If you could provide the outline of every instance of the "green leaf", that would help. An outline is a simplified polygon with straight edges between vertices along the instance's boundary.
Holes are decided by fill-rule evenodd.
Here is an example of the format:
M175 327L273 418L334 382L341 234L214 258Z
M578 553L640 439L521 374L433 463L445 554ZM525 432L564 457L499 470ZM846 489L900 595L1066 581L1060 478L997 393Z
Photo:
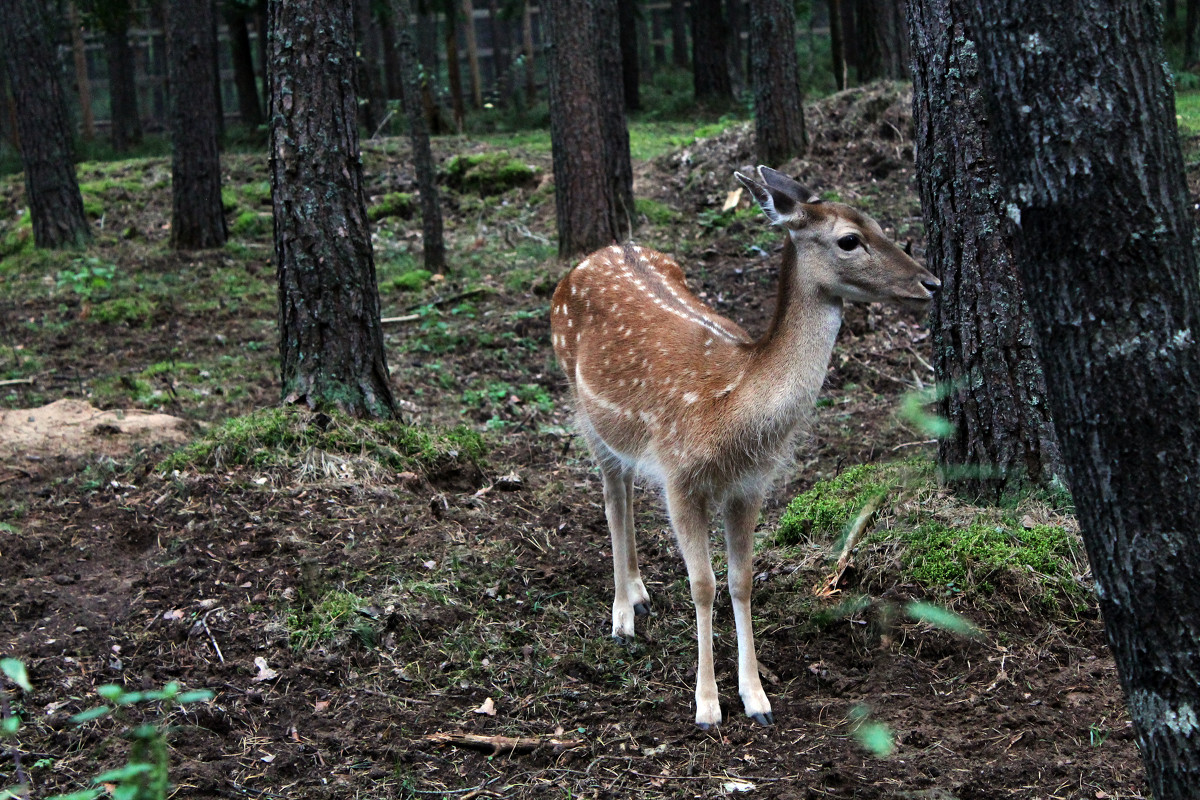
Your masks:
M20 784L0 789L0 800L26 800L29 795L29 786ZM51 798L48 800L58 800L58 798Z
M119 768L102 773L94 777L91 781L95 784L124 782L143 774L150 772L154 768L152 764L142 763L132 763Z
M96 693L105 699L111 701L117 701L126 694L122 686L114 684L108 684L97 687Z
M0 733L7 735L14 735L19 731L21 724L21 717L14 715L0 719Z
M11 658L0 659L0 671L14 683L26 692L32 692L32 686L28 678L26 667L21 661Z
M112 709L107 706L101 706L78 713L69 719L76 724L80 724L100 718L112 712Z
M182 705L195 702L206 702L214 698L215 694L212 690L204 689L180 693L176 698L176 702Z
M889 727L884 723L876 721L863 721L854 729L854 737L862 747L878 758L885 758L891 755L895 750L894 737Z
M982 634L974 624L964 617L954 612L934 604L918 601L914 601L907 604L905 611L911 618L968 638L977 638Z
M58 795L48 798L48 800L93 800L98 797L103 793L101 789L89 789L66 794ZM4 798L1 794L0 798Z

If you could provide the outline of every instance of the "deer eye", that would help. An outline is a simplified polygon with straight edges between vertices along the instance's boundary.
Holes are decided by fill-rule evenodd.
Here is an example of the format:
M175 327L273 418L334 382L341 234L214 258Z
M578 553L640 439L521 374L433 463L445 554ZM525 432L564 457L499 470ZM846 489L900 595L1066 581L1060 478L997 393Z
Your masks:
M860 238L855 234L846 234L838 239L837 242L838 246L844 251L851 251L860 246L861 242Z

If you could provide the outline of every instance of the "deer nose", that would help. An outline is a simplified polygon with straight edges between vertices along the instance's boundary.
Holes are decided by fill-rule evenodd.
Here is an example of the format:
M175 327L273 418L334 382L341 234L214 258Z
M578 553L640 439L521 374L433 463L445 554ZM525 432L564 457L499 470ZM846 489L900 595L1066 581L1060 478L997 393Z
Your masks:
M936 276L930 275L926 278L921 279L922 286L928 290L931 294L936 290L941 287L942 283Z

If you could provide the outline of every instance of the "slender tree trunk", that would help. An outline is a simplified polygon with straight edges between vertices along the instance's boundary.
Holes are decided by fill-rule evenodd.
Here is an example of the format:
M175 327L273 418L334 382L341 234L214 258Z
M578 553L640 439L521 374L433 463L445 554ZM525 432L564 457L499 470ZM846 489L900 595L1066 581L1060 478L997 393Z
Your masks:
M88 73L86 53L78 9L73 2L68 5L74 68L80 103L82 135L85 141L91 141L95 134L95 126L90 79Z
M225 15L230 39L231 57L238 100L239 114L244 125L255 127L263 124L263 118L254 66L246 13L243 8L230 3L226 5Z
M546 32L551 43L549 76L551 129L560 258L566 259L611 243L621 238L624 211L616 196L605 138L606 120L614 115L604 104L614 102L618 113L622 108L619 91L601 91L601 55L596 44L601 41L591 0L558 0L541 6Z
M729 69L728 46L728 27L723 15L721 0L692 0L692 15L693 51L692 55L694 91L697 102L724 105L731 103L733 98Z
M359 111L361 124L369 137L381 126L386 110L381 79L382 46L379 41L378 30L374 23L371 0L355 0L355 25L358 46L356 50L356 78L360 98Z
M640 79L648 81L652 79L655 65L653 58L649 16L651 11L647 8L640 8L635 0L634 11Z
M536 101L537 88L536 84L534 51L534 44L531 9L529 0L523 4L522 30L525 59L526 101L531 107Z
M687 11L685 5L685 0L671 0L672 56L674 65L682 69L686 69L690 66L687 32Z
M1200 273L1171 87L1165 70L1160 17L1144 3L1121 1L982 0L968 9L978 37L989 131L995 149L1016 259L1026 284L1039 287L1028 295L1047 378L1049 398L1108 635L1155 800L1195 799L1200 780L1200 591L1200 542L1196 530L1200 505Z
M759 163L776 166L807 151L807 143L796 54L794 12L790 0L750 0L750 50L753 60L752 70L755 107L756 146Z
M172 99L171 124L173 148L173 169L172 186L173 208L171 235L172 246L179 251L222 247L228 235L222 206L218 124L212 38L214 9L211 0L175 0L168 4L167 21L168 57Z
M461 80L457 38L457 11L454 0L445 0L444 7L446 27L444 33L447 64L448 81L455 126L456 131L461 133L464 124L465 110Z
M46 30L42 3L37 0L5 0L0 6L0 39L16 112L27 195L36 247L55 248L80 245L91 238L76 177L65 97L59 78L60 68Z
M469 70L469 77L473 108L477 110L481 109L483 104L482 85L474 11L473 0L462 0L462 12L464 16L464 28Z
M394 10L389 6L385 12L381 12L378 17L382 47L384 71L384 84L387 100L400 100L403 96L403 80L400 58L396 41L398 36L394 19Z
M103 29L108 72L110 103L110 133L113 149L119 153L127 152L129 148L141 143L143 136L138 100L134 54L129 41L130 16L124 9L104 20Z
M847 67L845 55L845 40L842 25L841 0L828 0L828 7L830 30L832 69L837 90L844 90L847 85Z
M321 410L335 408L359 417L392 417L396 411L384 350L377 283L363 188L356 108L353 4L320 0L291 0L271 3L271 61L270 76L271 172L280 309L280 352L284 402Z
M1200 64L1200 0L1187 0L1185 8L1185 39L1183 63L1185 69L1191 69Z
M745 26L745 0L726 0L726 16L728 23L728 48L729 70L732 84L735 95L740 95L745 88L746 80L744 69L747 54L742 46L741 33Z
M419 82L416 69L417 61L412 35L412 12L409 0L394 0L392 6L396 22L397 46L403 80L403 104L408 122L422 211L423 252L425 268L434 273L443 273L446 267L442 219L436 182L436 174L427 124L419 98Z
M622 66L621 73L624 106L627 111L640 110L639 77L639 57L637 45L636 8L636 0L617 0L617 4L619 26L618 30L619 48Z
M974 35L967 20L966 0L908 0L914 50L917 56L913 96L917 148L916 175L926 222L928 267L943 281L931 314L935 375L942 390L937 413L952 424L954 432L939 441L939 465L948 483L960 494L987 502L1014 499L1031 487L1047 487L1065 474L1046 399L1046 386L1036 349L1036 336L1009 239L995 232L1004 228L1007 211L997 173L996 155L987 136L987 118Z
M497 0L489 0L489 18L491 25L493 41L493 61L498 99L502 105L507 105L511 98L511 78L510 71L511 59L507 24L501 14Z
M653 43L653 58L655 66L660 68L666 65L667 61L665 41L665 29L663 23L663 16L662 11L658 9L650 10L651 18L651 35Z
M421 96L429 128L433 134L445 133L450 129L444 120L434 91L439 73L438 40L437 21L428 4L432 0L426 0L414 9L417 16L417 36L416 40L418 57L422 67Z
M620 24L617 0L590 0L593 9L595 38L598 56L600 103L606 167L615 204L618 239L632 234L632 226L636 217L633 193L633 175L629 139L621 77L624 69L620 43Z

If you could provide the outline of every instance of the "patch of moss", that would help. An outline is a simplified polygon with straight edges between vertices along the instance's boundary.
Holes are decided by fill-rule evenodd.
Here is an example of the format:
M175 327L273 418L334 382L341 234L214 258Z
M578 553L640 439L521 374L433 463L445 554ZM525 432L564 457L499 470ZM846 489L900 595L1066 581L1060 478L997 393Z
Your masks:
M388 283L388 288L395 290L407 292L418 291L424 288L427 283L433 274L427 270L421 269L416 269L404 273L392 279Z
M828 536L838 534L871 499L886 491L895 479L898 468L894 465L865 464L850 468L833 479L819 482L809 490L792 500L784 511L775 538L776 543L785 546L798 544L812 534Z
M35 250L30 213L24 212L15 228L7 232L0 241L0 260L7 259L12 256L22 253L28 253Z
M251 204L262 206L270 206L272 202L271 187L270 181L266 180L245 184L238 188L238 193Z
M457 155L448 160L444 170L447 183L455 189L474 192L482 196L501 194L513 188L531 184L537 175L536 169L516 159L506 151L488 153Z
M371 221L376 222L387 217L398 217L404 219L408 219L412 217L414 209L414 199L412 193L395 192L384 195L377 204L368 207L368 216Z
M656 225L670 225L677 224L680 219L679 213L665 204L649 198L640 197L635 199L635 207L638 214L645 216L650 223Z
M265 236L271 232L273 223L271 215L249 210L245 210L238 215L230 227L230 232L234 235L241 237L254 237Z
M144 297L123 297L106 300L93 307L90 318L102 323L113 324L124 324L130 327L143 327L148 326L156 307L153 301Z
M427 470L442 467L448 461L479 462L487 449L481 435L464 427L443 431L408 425L392 420L357 420L341 414L315 414L299 409L279 407L264 409L231 419L168 457L159 466L165 472L187 469L203 471L241 466L256 468L271 467L296 467L316 452L342 459L366 459L383 468L396 471Z

